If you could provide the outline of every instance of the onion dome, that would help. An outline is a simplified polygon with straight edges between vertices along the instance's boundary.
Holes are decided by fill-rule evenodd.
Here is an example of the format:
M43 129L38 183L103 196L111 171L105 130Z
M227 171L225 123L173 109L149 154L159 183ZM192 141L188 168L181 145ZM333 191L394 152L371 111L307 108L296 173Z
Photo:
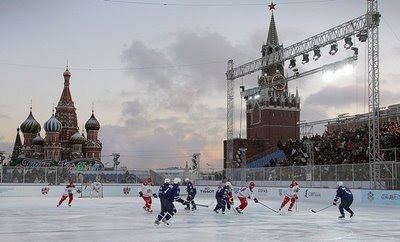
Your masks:
M86 122L85 127L86 130L99 130L100 128L100 124L94 115L93 111L92 114L88 121Z
M43 145L45 142L45 140L41 137L39 133L38 133L36 137L34 138L32 142L33 142L33 145Z
M49 120L45 122L44 127L45 131L48 132L60 132L62 129L62 123L56 118L54 114L53 114Z
M78 130L74 135L71 136L70 141L71 143L76 144L81 144L85 143L86 140L79 132Z
M67 67L63 74L64 77L68 76L69 78L71 76L71 72L69 71L68 67Z
M31 111L27 119L21 124L20 128L23 133L33 133L35 134L40 132L41 131L41 127L39 123L37 122L33 116L32 111Z

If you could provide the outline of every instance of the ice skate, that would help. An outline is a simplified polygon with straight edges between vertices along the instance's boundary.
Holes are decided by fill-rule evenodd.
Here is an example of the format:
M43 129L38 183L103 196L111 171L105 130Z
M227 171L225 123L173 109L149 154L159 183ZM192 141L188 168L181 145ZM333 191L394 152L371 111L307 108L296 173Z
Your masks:
M216 209L213 210L213 211L218 214L219 214L218 210Z
M351 219L354 215L354 213L351 213L350 216Z
M166 219L167 218L163 218L162 221L165 226L169 227L170 225Z
M154 223L155 226L156 224L156 226L160 224L160 222L157 218Z
M242 210L238 207L235 208L235 209L237 213L242 214Z
M345 217L346 216L342 215L337 218L339 219L344 219Z

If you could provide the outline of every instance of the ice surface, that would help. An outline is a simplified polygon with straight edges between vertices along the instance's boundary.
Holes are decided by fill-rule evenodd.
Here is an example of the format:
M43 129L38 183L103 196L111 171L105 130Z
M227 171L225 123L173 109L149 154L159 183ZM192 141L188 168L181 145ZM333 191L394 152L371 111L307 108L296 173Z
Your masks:
M0 241L139 241L183 241L187 242L200 241L354 241L399 241L400 235L400 207L353 207L357 217L343 221L337 220L338 210L334 207L317 214L310 213L310 209L320 209L328 204L305 203L299 202L299 212L288 215L278 215L258 204L251 202L242 215L237 215L232 211L228 211L225 215L213 213L212 208L204 208L200 207L194 212L184 211L182 204L176 204L178 212L171 221L172 226L168 228L161 225L157 227L152 225L159 210L159 200L155 200L154 213L149 214L142 209L143 203L140 198L76 198L73 202L72 207L67 207L65 203L59 208L55 207L59 198L10 198L0 197ZM275 208L279 207L280 201L262 201L268 205ZM198 203L209 204L211 200L199 199Z

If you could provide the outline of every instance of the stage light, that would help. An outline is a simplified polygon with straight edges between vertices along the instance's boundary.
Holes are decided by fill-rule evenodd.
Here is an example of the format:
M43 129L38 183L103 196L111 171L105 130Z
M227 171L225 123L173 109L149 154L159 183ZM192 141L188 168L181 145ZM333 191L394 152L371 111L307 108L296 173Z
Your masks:
M356 35L358 38L360 42L366 42L368 38L368 34L367 31L363 31Z
M349 64L346 64L343 68L342 70L344 75L350 75L354 73L354 69L353 65Z
M331 48L329 52L330 55L334 55L338 52L338 48L337 43L335 43L331 45Z
M255 99L259 99L260 97L259 93L258 95L257 93L254 97Z
M357 47L353 47L350 49L354 51L354 56L358 56L358 52L359 54L358 49Z
M333 81L335 77L335 73L334 72L329 70L329 71L324 72L322 78L323 76L323 80L327 82L329 82Z
M309 62L309 54L307 53L302 55L304 56L303 57L302 64L305 64Z
M290 60L289 69L291 69L296 66L296 60L294 59L292 59Z
M344 48L346 49L350 49L353 45L353 43L351 37L346 37L345 39L345 43Z
M317 61L321 56L321 52L320 49L314 49L314 53L313 60Z

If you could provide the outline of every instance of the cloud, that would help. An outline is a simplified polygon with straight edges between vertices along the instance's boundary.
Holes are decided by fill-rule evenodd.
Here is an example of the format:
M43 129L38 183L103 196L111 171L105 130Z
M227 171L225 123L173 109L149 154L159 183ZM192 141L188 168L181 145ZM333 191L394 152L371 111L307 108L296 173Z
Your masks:
M8 115L2 114L0 112L0 119L9 119L10 117Z
M316 92L311 94L306 98L304 102L304 106L310 106L314 107L315 106L330 107L334 106L337 107L341 107L362 102L363 102L363 98L356 98L357 96L361 97L363 96L363 92L362 88L357 87L354 85L342 87L331 86L327 86Z

